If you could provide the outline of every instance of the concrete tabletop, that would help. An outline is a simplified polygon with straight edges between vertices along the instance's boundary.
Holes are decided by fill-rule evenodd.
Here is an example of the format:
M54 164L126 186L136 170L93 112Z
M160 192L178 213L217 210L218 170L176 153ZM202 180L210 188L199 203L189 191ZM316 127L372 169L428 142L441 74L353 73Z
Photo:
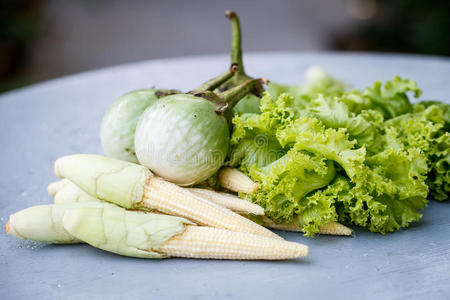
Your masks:
M61 246L24 241L0 233L0 299L9 299L31 297L35 299L135 299L253 299L388 299L411 298L441 299L450 297L450 203L431 202L424 212L423 219L408 229L384 236L356 229L356 238L322 236L307 238L297 233L279 232L286 239L307 244L310 248L310 256L300 260L277 262L251 261L217 261L181 259L147 260L122 257L81 244ZM226 69L229 57L223 55L150 61L87 72L50 81L0 95L0 224L6 223L9 215L28 206L50 203L52 198L46 192L47 184L56 180L52 169L54 160L59 156L77 153L101 153L99 127L104 110L120 95L131 90L144 87L176 88L187 90ZM450 100L450 59L416 56L320 53L250 53L245 58L246 68L249 74L287 83L301 82L304 70L311 65L320 65L336 76L360 88L378 79L386 80L398 75L416 80L424 92L422 99Z

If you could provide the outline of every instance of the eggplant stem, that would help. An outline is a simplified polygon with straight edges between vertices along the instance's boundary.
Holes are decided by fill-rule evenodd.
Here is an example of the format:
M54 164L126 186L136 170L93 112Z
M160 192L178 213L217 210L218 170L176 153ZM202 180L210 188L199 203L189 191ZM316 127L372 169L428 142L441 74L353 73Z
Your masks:
M237 63L240 67L237 73L239 75L246 75L245 70L243 65L242 54L242 47L241 30L239 18L235 12L227 10L225 14L227 18L231 21L232 27L232 36L231 55L231 59L232 63Z
M233 11L227 10L225 13L226 17L230 20L232 27L232 33L231 56L231 62L239 64L239 68L236 72L231 79L224 83L219 87L219 91L225 91L237 86L248 80L253 79L252 77L248 76L245 72L242 55L242 38L240 22L238 15ZM264 90L261 84L257 84L251 91L255 96L261 97Z
M211 91L215 89L228 80L233 77L234 74L239 71L240 67L240 65L235 63L232 63L227 71L207 81L197 88L191 92L190 93L196 92L207 91Z
M264 84L269 81L266 79L248 79L239 85L219 94L218 96L223 104L219 102L215 103L215 110L218 114L222 114L226 115L230 114L234 106L244 97L257 87L262 85L260 84Z

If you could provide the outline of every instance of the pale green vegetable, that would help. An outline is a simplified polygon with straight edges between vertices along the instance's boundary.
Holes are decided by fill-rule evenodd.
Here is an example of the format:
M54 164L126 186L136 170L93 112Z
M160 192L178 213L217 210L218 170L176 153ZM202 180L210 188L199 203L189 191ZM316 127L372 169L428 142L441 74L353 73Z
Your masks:
M198 224L234 231L243 232L281 239L278 235L230 210L195 195L188 190L153 175L143 166L96 155L80 154L59 158L55 164L55 172L59 177L69 179L89 194L99 199L113 203L126 208L137 209L153 210L186 218Z
M63 218L63 223L64 227L70 234L83 241L95 247L111 252L127 256L145 258L164 258L168 256L158 251L159 247L172 237L183 232L186 224L193 224L183 218L171 216L134 211L127 211L121 208L110 208L78 207L70 210L66 212Z
M20 238L43 242L49 242L59 244L79 243L80 241L65 230L62 224L62 219L65 212L70 209L77 207L106 207L113 206L112 204L104 203L98 203L78 204L64 204L42 205L30 207L11 215L8 222L5 227L6 234Z
M137 163L134 146L134 135L137 123L140 116L146 108L162 96L173 93L173 91L150 89L139 89L125 94L115 101L107 110L102 121L100 135L102 147L106 156Z
M54 204L77 203L83 203L100 202L100 200L88 194L81 189L76 185L66 178L57 182L51 183L47 189L50 195L54 196Z
M234 105L254 88L262 80L249 80L239 85L218 95L209 91L190 94L177 94L163 97L148 108L142 115L136 128L135 139L135 148L139 163L147 167L159 176L178 185L187 186L199 183L209 178L222 166L228 151L230 134L228 124Z
M144 193L144 186L152 174L148 169L142 166L124 161L109 158L97 155L81 154L62 157L55 162L55 174L59 177L66 177L87 193L101 200L105 200L126 208L133 208L142 200Z
M136 153L140 163L148 167L154 172L165 179L180 185L191 185L205 180L217 171L223 163L227 153L229 144L229 131L226 118L216 113L212 103L204 99L188 94L181 94L166 97L144 112L138 124L135 137Z

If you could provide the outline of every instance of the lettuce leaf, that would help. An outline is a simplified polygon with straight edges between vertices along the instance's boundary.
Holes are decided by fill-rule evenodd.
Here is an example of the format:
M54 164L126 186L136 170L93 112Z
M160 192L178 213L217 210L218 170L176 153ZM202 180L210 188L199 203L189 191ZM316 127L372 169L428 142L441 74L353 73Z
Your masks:
M251 200L265 208L265 214L276 222L297 222L302 227L307 235L313 235L318 232L320 227L337 219L333 204L328 199L316 196L306 196L312 191L314 191L327 185L332 181L336 174L333 162L329 161L322 157L303 152L292 148L281 158L262 168L258 168L255 164L250 167L249 176L259 183L259 189L251 195Z
M372 152L377 152L381 146L381 136L377 129L375 120L370 119L376 115L376 111L363 111L365 114L356 114L350 111L345 103L340 101L338 97L325 97L322 95L318 95L311 103L307 110L313 116L320 120L326 127L338 129L341 128L345 128L351 139L355 139L357 142L357 146L365 148Z
M426 181L430 189L430 196L435 199L442 201L448 199L450 191L450 134L446 129L445 112L440 108L446 106L436 105L432 104L426 108L416 106L415 113L405 114L385 122L384 126L390 135L386 148L407 149L413 148L420 149L424 154L427 160L428 166L428 176ZM394 141L395 145L390 144Z
M386 233L406 226L410 223L419 219L421 215L418 211L426 207L428 188L425 182L427 168L426 159L418 149L402 150L389 149L367 157L363 147L356 149L355 142L351 141L343 129L325 129L317 119L299 118L283 130L277 133L281 144L294 143L292 149L307 151L334 161L346 172L341 174L345 174L354 187L352 200L345 203L356 205L357 209L353 209L348 223L366 227L371 231Z
M366 151L364 147L355 149L356 140L350 140L345 128L336 130L331 128L327 128L317 119L306 117L300 117L287 126L283 129L277 132L277 138L282 146L290 145L298 150L302 150L321 155L330 160L337 162L345 171L350 178L362 175Z

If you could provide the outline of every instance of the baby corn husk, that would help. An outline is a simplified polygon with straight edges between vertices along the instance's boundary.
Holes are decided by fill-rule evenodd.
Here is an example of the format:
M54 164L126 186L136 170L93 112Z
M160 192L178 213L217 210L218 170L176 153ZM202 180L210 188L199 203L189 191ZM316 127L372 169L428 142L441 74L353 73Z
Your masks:
M57 176L61 178L66 178L93 197L113 203L126 208L136 208L142 200L144 193L144 186L152 174L148 169L142 166L135 164L98 155L82 154L68 156L62 157L56 160L54 169Z
M76 204L40 205L27 208L11 215L5 227L5 231L7 235L15 236L21 239L28 239L43 242L49 242L59 244L79 243L80 241L65 230L62 224L62 219L65 212L69 209L83 205L95 206L97 207L110 206L107 203L103 204L98 203L96 204Z
M243 193L251 193L257 190L258 186L255 182L253 182L250 178L240 171L234 168L225 167L220 170L218 177L218 181L221 186L231 191Z
M102 200L110 202L126 208L135 209L153 209L161 212L186 218L198 224L217 228L250 233L275 238L282 239L273 232L223 207L195 195L188 190L155 176L146 168L136 164L96 155L81 154L59 158L55 164L55 172L58 177L67 178L92 196Z
M62 226L62 218L67 208L66 206L44 205L40 205L24 209L10 216L9 220L5 226L5 231L7 235L15 236L21 239L28 239L43 242L48 242L60 244L77 243L80 241L68 233Z
M308 247L302 244L245 233L228 231L210 227L192 226L186 226L185 231L181 234L175 236L161 246L160 251L167 255L177 257L212 259L255 260L279 260L299 258L308 255Z
M47 188L48 193L54 197L54 204L76 203L97 202L101 202L102 201L88 194L73 183L67 179L62 180L49 184Z
M220 193L212 190L199 188L189 188L189 190L195 194L219 205L227 208L233 211L238 213L243 214L264 215L264 208L258 205L240 198L234 195L226 193Z
M228 259L284 259L295 258L307 255L309 249L303 245L246 233L235 232L213 228L188 225L189 221L182 218L135 211L127 211L122 209L98 208L77 208L66 211L63 221L64 226L69 233L92 246L121 255L146 258L184 257L195 258Z
M164 258L169 256L157 250L172 237L183 232L185 224L192 224L191 222L183 218L137 211L128 211L119 207L107 207L103 208L87 207L81 207L68 210L65 214L62 221L65 229L72 235L76 237L80 240L93 246L104 250L126 256L145 258Z
M64 179L50 183L47 187L47 191L49 195L54 196L55 196L57 192L64 188L71 183L70 182L70 181L66 179Z
M321 227L319 233L327 235L334 235L349 236L353 235L353 230L337 222L332 222ZM299 232L304 232L301 226L297 224L283 223L277 223L273 222L270 218L263 216L262 221L263 225L269 228L279 230Z

